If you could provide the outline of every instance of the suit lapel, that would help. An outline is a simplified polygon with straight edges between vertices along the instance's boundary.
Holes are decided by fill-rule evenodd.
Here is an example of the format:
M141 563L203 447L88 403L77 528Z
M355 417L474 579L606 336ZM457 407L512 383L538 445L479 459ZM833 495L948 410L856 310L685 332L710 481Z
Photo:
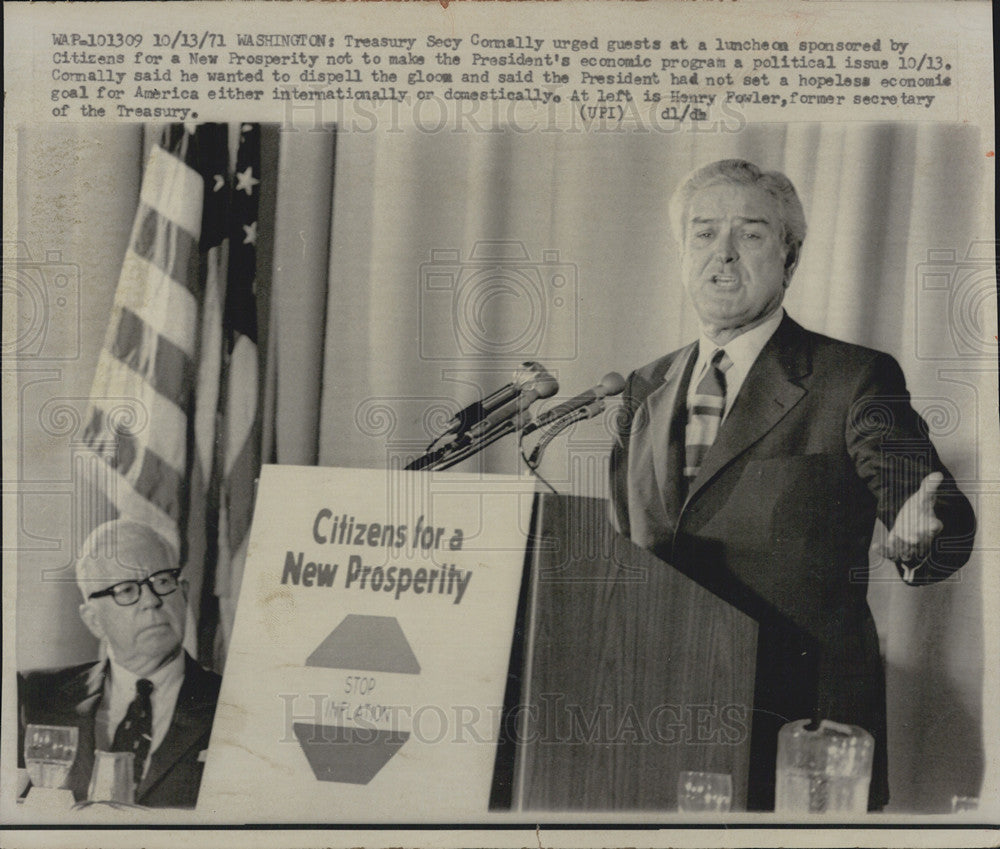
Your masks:
M61 716L50 717L47 723L73 725L78 729L77 752L67 784L78 801L87 799L94 760L94 752L96 744L95 719L102 696L108 661L99 661L68 680L53 697L53 704L61 705Z
M172 720L165 738L152 755L149 767L136 792L136 800L141 804L144 797L192 746L196 745L212 722L213 703L204 698L204 687L199 684L203 670L185 653L185 675L178 696Z
M693 343L676 357L665 374L661 385L648 396L648 421L655 424L658 430L649 434L652 443L656 489L661 495L663 507L672 526L675 526L683 501L683 476L684 428L686 420L686 396L691 373L697 358L697 343Z
M103 692L103 687L107 669L107 660L100 661L85 669L71 679L61 688L59 696L54 699L58 703L72 705L73 712L80 716L93 716L96 710Z
M716 440L707 453L698 475L692 483L688 497L689 502L727 465L776 426L779 422L799 401L808 391L796 381L811 371L808 342L800 326L786 315L777 330L762 350L747 376L729 414L719 430Z

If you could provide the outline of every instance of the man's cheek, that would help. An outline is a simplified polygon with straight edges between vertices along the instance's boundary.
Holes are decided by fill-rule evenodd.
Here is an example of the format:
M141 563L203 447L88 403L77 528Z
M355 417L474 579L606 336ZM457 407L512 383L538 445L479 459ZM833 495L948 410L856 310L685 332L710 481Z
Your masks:
M171 622L173 630L178 637L183 637L186 620L186 607L180 607L171 610Z

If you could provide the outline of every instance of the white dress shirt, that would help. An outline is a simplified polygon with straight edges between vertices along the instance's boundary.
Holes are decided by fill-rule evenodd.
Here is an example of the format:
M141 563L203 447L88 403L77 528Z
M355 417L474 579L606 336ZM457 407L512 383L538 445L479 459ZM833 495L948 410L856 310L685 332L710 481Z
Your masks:
M175 658L148 676L137 676L117 663L109 647L109 673L106 677L102 701L99 710L98 727L103 726L104 734L98 736L98 746L107 749L113 740L116 729L124 718L130 704L136 698L136 682L141 677L146 677L154 686L150 696L152 707L152 737L149 755L142 771L144 776L152 755L162 743L171 725L179 692L183 682L185 666L184 652L180 651Z
M763 348L777 329L784 315L784 309L780 307L772 315L759 325L737 336L724 345L717 344L703 334L700 336L698 356L688 390L687 403L690 410L698 386L708 367L714 352L720 349L725 350L732 362L732 366L726 371L726 392L723 419L727 416L750 370Z

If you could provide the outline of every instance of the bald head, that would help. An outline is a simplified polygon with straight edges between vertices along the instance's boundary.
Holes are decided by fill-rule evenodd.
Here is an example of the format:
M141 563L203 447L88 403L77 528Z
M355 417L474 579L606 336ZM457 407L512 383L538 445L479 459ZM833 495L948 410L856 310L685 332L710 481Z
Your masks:
M178 568L178 560L175 550L164 537L148 525L133 520L117 519L103 524L94 529L83 544L82 550L76 562L76 581L85 599L93 592L116 582L126 580L139 580L148 575L161 570Z

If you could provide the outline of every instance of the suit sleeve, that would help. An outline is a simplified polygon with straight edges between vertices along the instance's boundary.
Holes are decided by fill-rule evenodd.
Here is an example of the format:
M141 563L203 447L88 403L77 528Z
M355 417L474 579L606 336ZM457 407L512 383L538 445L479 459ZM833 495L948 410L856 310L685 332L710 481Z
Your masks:
M964 565L971 553L976 525L972 507L939 457L929 438L929 427L912 407L902 371L892 357L879 353L870 359L860 373L847 422L846 444L858 472L877 502L878 517L887 528L892 527L903 504L919 487L924 478L933 472L941 472L944 478L938 490L934 511L945 527L934 541L930 556L915 576L914 584L927 584L942 580Z
M628 453L629 435L636 406L634 395L635 372L628 376L623 393L622 403L616 418L616 433L610 458L609 471L609 488L610 492L609 519L616 531L626 537L630 536L630 521L628 505Z

